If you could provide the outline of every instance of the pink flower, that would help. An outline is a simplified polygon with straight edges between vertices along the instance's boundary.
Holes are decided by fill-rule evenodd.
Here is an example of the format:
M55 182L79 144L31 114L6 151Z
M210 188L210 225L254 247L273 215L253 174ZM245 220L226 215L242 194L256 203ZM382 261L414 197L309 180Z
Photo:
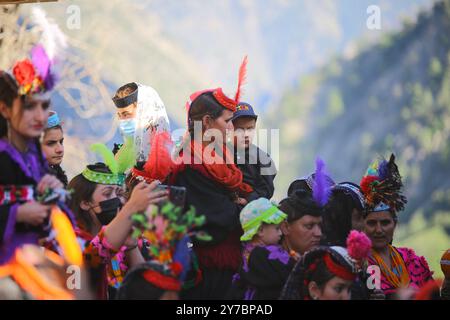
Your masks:
M363 232L359 232L355 230L352 230L347 238L346 245L347 243L347 250L350 256L355 260L360 261L366 259L371 251L372 245L371 240Z

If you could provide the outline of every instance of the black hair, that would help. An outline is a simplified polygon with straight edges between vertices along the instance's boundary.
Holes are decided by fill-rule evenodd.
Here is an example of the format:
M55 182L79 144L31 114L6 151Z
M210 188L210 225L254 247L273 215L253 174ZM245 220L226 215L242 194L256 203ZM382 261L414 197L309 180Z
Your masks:
M68 183L67 189L73 191L69 202L69 206L76 218L78 224L85 230L92 230L93 222L89 214L85 210L81 209L80 205L82 201L91 201L93 193L94 193L97 186L97 183L87 180L82 174L78 174ZM111 173L108 167L103 163L95 163L97 164L87 166L90 170L103 173Z
M320 290L323 290L326 284L335 276L327 267L323 258L317 258L315 262L317 266L313 270L307 269L305 271L305 279L309 282L314 281L317 285ZM304 286L303 296L309 296L309 290L307 286Z
M13 101L19 96L18 93L19 88L16 82L10 74L4 71L0 71L0 102L3 102L8 108L12 108ZM5 137L7 134L7 122L5 118L0 114L0 137Z
M331 245L346 246L346 239L349 233L352 229L352 214L354 209L357 209L362 215L362 208L359 201L353 198L352 196L341 189L334 189L328 203L327 203L323 217L323 226L324 244Z
M145 279L143 273L148 270L161 271L163 269L159 270L157 265L142 264L134 268L127 273L118 291L116 298L118 300L157 300L161 298L165 291L149 282Z
M287 300L296 300L311 299L308 286L310 282L314 281L320 290L323 290L326 284L337 275L331 272L326 265L324 258L325 254L329 254L333 262L350 270L352 269L348 262L338 253L326 246L322 246L313 249L304 255L296 264L292 270L280 296L280 299Z
M64 171L60 165L49 165L49 173L55 175L63 184L65 188L67 187L68 183L68 178ZM44 135L49 131L54 129L58 129L62 131L63 131L62 126L58 124L58 125L48 128L44 130Z
M287 194L288 197L292 195L298 190L304 190L310 192L312 192L312 190L309 186L306 179L299 179L295 180L290 184L288 189Z
M68 178L65 172L60 165L50 165L49 168L50 174L52 174L56 176L63 184L65 188L67 187L68 183Z
M316 204L317 203L313 200L311 192L301 189L299 189L294 193L290 196L282 200L279 205L280 210L287 214L287 222L290 223L295 221L301 218L306 215L318 217L322 216L323 212L323 208Z
M225 109L213 96L212 92L206 92L197 97L192 103L189 109L188 118L188 129L192 137L193 135L194 125L194 121L201 121L205 115L210 115L212 119L216 119L220 117Z

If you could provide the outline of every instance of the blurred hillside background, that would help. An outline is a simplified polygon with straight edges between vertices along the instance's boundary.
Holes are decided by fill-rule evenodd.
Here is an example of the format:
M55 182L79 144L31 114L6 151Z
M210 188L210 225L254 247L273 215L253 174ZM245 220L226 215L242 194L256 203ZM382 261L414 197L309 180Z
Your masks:
M132 0L66 0L40 5L68 37L69 47L64 58L64 76L52 101L65 124L66 138L66 155L63 165L70 177L80 172L86 163L94 160L88 151L89 144L100 140L110 144L120 141L114 116L115 109L110 99L119 86L132 80L153 86L166 104L173 129L185 126L186 118L184 104L190 93L202 88L221 86L231 95L235 91L238 67L245 53L249 58L248 75L243 98L252 104L260 115L259 128L280 128L279 174L276 179L276 201L283 198L290 182L313 171L315 157L319 155L324 159L335 181L359 181L370 161L379 155L388 156L391 151L396 153L409 202L405 211L400 214L400 225L396 235L396 244L411 247L426 257L438 277L442 276L438 260L450 243L450 1L414 0L232 0L228 1ZM32 4L18 6L0 6L0 26L12 20L22 32L28 24ZM10 68L13 60L26 53L25 46L8 44L8 29L0 27L0 68ZM381 15L381 30L371 30L365 25L370 14L365 10L371 5L379 6ZM67 23L75 9L80 11L80 29L74 29Z

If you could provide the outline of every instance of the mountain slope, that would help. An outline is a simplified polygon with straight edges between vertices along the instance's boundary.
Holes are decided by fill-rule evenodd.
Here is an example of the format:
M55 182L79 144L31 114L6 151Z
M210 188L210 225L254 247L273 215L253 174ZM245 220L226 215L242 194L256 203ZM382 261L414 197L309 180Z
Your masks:
M450 1L446 0L436 4L430 12L420 14L416 23L407 23L401 32L391 33L383 37L378 44L367 47L351 59L337 57L323 68L299 80L298 85L284 95L281 105L268 118L272 120L265 123L270 127L280 127L281 149L279 174L276 181L279 199L283 197L290 182L297 176L303 176L313 171L314 159L318 154L324 159L330 172L336 181L350 181L359 182L369 163L380 154L388 158L390 152L395 152L405 186L405 193L409 200L405 211L399 214L401 225L419 219L418 234L411 232L409 224L399 231L400 243L407 244L420 238L421 252L432 254L433 265L437 268L438 257L446 247L438 248L434 246L439 243L450 244L450 146ZM439 234L439 241L425 236L429 233ZM288 154L282 150L292 150Z

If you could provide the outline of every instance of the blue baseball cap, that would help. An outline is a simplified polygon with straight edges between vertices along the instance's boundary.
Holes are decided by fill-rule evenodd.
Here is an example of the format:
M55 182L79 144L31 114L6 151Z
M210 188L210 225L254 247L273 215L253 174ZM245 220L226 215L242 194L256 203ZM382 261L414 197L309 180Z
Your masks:
M49 129L55 127L62 124L60 120L57 113L55 111L51 111L50 110L49 115L47 122L47 129Z
M240 102L237 106L232 119L233 121L241 117L250 117L255 119L256 121L258 116L255 114L253 109L251 105L247 103L243 102Z

